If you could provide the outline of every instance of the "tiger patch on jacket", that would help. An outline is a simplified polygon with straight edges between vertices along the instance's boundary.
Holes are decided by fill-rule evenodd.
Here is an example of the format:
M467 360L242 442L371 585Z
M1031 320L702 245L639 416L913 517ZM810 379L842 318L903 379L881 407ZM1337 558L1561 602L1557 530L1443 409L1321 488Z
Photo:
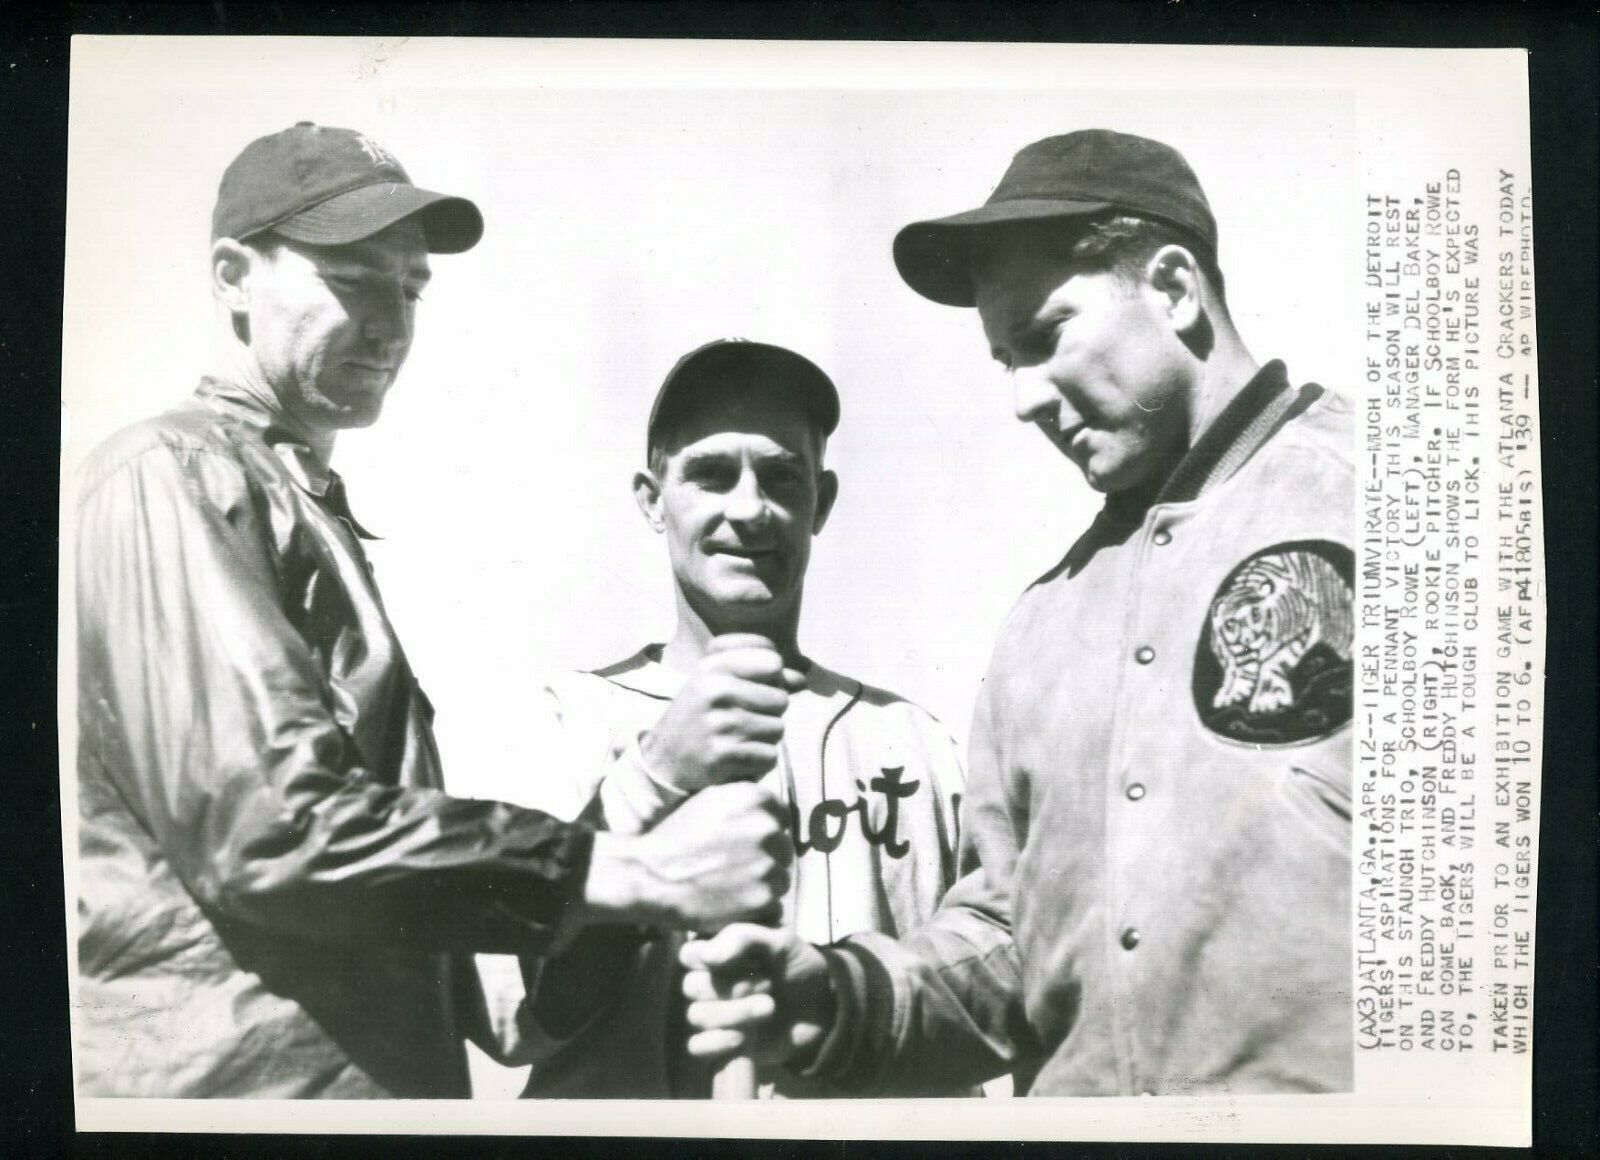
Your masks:
M1347 547L1326 541L1301 541L1276 545L1249 557L1228 575L1211 601L1197 647L1193 687L1196 709L1206 727L1225 738L1253 744L1293 744L1320 739L1346 724L1352 717L1353 555Z

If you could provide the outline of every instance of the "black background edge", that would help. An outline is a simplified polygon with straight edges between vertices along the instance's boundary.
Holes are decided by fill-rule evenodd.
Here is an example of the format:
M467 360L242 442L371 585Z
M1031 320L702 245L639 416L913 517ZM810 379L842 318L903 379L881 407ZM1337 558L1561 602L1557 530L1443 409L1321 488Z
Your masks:
M566 3L258 4L257 3L17 5L0 15L1 209L9 226L0 236L8 283L0 298L0 477L8 552L0 624L9 807L0 813L7 916L1 925L0 1152L14 1156L432 1156L617 1155L723 1156L1274 1155L1347 1155L1350 1147L1292 1147L752 1142L486 1138L159 1136L73 1133L61 868L55 674L62 279L69 39L72 33L591 36L1091 42L1529 48L1535 243L1549 622L1535 1004L1535 1146L1542 1155L1579 1156L1597 1152L1597 976L1595 670L1597 337L1596 170L1600 155L1600 43L1595 6L1550 3L1077 3ZM1485 1155L1481 1149L1388 1148L1389 1155Z

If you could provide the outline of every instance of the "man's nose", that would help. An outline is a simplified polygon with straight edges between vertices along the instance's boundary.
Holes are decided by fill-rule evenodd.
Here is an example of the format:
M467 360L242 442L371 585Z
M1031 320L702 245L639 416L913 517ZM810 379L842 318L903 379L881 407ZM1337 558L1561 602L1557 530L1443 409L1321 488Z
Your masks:
M1023 367L1012 372L1014 414L1018 420L1028 423L1039 423L1049 419L1063 404L1062 396L1044 372L1043 367Z
M376 296L368 305L363 321L363 334L370 341L387 345L403 345L409 343L413 321L410 304L402 291L389 295Z
M769 513L768 502L756 472L746 467L742 472L729 494L725 514L730 522L749 523L760 521Z

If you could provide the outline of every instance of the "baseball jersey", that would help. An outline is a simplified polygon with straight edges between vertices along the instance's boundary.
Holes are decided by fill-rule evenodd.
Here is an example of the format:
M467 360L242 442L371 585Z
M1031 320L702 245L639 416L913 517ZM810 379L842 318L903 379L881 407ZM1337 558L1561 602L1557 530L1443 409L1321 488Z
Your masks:
M807 940L825 944L863 931L900 935L925 922L954 878L963 773L955 746L936 719L909 701L809 662L805 688L791 696L778 766L763 779L786 804L796 857L784 918ZM506 977L505 962L485 962L486 988L511 1061L534 1064L526 1095L655 1098L703 1094L707 1080L680 1058L683 1037L677 956L682 936L647 927L592 927L550 962L524 961L522 987ZM535 727L543 760L538 769L494 787L495 796L569 819L583 818L617 832L641 833L669 813L688 796L653 776L642 756L639 739L664 713L685 679L661 663L661 647L652 645L619 663L594 672L564 674L548 683ZM810 1085L794 1079L778 1083L778 1094L802 1094Z

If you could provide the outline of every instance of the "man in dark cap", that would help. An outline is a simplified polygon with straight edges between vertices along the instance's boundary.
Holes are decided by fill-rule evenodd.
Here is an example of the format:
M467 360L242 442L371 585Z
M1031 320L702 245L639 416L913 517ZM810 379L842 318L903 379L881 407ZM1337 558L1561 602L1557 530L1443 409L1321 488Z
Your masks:
M976 709L963 833L963 876L931 923L901 942L867 933L822 950L744 925L684 950L696 1055L751 1051L850 1092L895 1093L932 1078L968 1082L1012 1070L1019 1091L1047 1096L1342 1091L1352 1086L1350 864L1353 433L1348 403L1314 385L1291 387L1283 363L1256 364L1226 308L1214 218L1195 176L1179 153L1155 141L1095 129L1043 140L1023 149L983 208L906 227L894 241L896 266L913 289L938 302L977 308L991 352L1013 382L1015 407L1108 498L1089 531L1020 598L1004 629ZM752 969L771 977L773 994L738 994Z
M391 155L362 134L303 123L250 144L223 175L213 222L211 281L232 335L230 364L174 411L124 430L98 449L81 474L77 550L80 857L76 1021L79 1092L92 1096L424 1097L469 1095L463 1033L482 1001L452 952L546 953L587 923L629 921L702 929L773 912L785 894L791 854L780 800L755 785L723 786L700 795L646 836L612 836L505 803L453 799L443 794L430 708L387 618L342 481L329 464L338 431L373 424L407 354L430 253L459 253L478 242L483 221L471 201L417 189Z
M905 933L926 922L955 876L957 808L963 777L955 745L934 717L901 697L829 670L804 656L797 639L812 538L823 529L838 493L838 478L824 466L825 444L840 420L839 398L831 379L811 361L785 347L720 339L680 358L657 393L647 426L646 465L632 479L636 501L650 528L663 538L674 582L676 621L670 638L596 671L562 674L550 682L530 728L550 760L536 770L508 771L495 796L628 834L649 831L718 783L759 779L785 801L797 859L781 922L806 939L825 944L858 932ZM711 1094L710 1071L684 1066L678 949L684 937L670 930L636 925L591 928L558 958L523 962L531 998L521 1004L516 976L488 979L489 999L522 1047L512 1058L533 1063L526 1095L549 1097L669 1098ZM775 1079L779 1096L809 1095L814 1085L790 1074Z

